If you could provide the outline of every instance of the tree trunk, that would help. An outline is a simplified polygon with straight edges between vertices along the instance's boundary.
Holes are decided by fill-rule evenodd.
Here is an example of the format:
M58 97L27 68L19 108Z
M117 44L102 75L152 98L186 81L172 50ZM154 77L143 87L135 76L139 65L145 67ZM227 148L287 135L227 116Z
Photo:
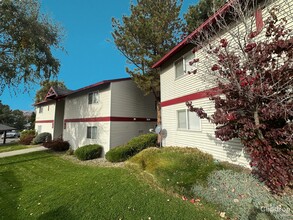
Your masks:
M261 130L259 128L260 123L259 118L258 110L258 106L257 106L254 112L254 118L255 124L257 128L257 135L259 139L259 140L263 141L264 139L264 137Z
M156 105L157 117L157 126L161 126L161 105L160 101L156 101ZM158 136L157 142L159 146L161 146L162 136L161 138L161 133L159 133Z

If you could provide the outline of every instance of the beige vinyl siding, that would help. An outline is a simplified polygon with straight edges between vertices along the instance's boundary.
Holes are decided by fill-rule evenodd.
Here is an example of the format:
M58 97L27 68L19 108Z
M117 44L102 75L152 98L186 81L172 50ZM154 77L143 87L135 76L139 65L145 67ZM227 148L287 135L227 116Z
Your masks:
M46 122L46 123L41 122L41 123L37 121L54 121L55 117L55 113L56 105L55 101L53 101L42 105L40 105L36 107L36 117L35 130L38 131L38 127L41 126L41 133L46 132L51 133L51 134L53 138L54 130L54 129L51 122L50 123ZM42 113L39 113L39 108L42 107L43 109Z
M142 92L131 79L127 81L123 81L115 82L111 83L111 116L117 117L140 118L156 118L155 100L152 95L144 96ZM117 122L113 121L111 124L111 131L110 144L111 148L124 144L132 138L139 135L148 133L150 128L154 128L156 123L157 122Z
M116 82L111 83L111 116L122 117L135 117L152 118L156 118L155 100L152 94L144 96L142 92L131 79L126 81L122 81Z
M107 152L109 149L109 142L110 126L110 122L71 122L66 124L66 129L64 129L63 135L63 139L69 142L72 149L76 149L79 147L90 144L99 144L104 147L104 152ZM96 126L97 128L97 138L95 139L91 139L87 138L87 127L89 126Z
M223 142L215 138L214 132L215 130L215 126L206 120L201 120L201 130L197 131L181 130L177 128L177 114L178 110L187 109L185 102L168 106L162 108L162 126L166 131L167 135L163 140L163 146L170 146L196 147L213 155L217 159L231 162L248 166L249 160L243 151L243 148L239 140L236 139L228 142ZM197 74L185 75L177 79L175 75L175 68L174 63L169 63L162 67L161 72L161 94L162 102L166 101L215 87L215 83L212 82L211 78L207 78L208 74L207 73L215 62L205 55L206 48L203 48L195 53L195 57L200 59L197 65ZM284 17L288 20L287 28L293 28L293 1L285 0L277 0L270 7L277 4L279 7L278 19ZM207 98L197 100L193 100L193 104L197 107L202 107L210 116L214 111L214 103ZM226 38L230 42L235 42L235 41L228 32L223 32L214 37L214 42L219 42L220 39ZM243 24L234 25L231 26L229 31L233 33L237 32L244 33L245 31ZM268 15L269 8L267 7L262 10L263 20L265 20ZM264 30L255 38L258 40L264 38ZM188 53L185 51L175 55L177 57L184 56ZM254 30L256 30L254 16L247 19L254 23Z
M249 161L247 160L245 154L244 156L243 148L239 140L235 140L227 142L223 142L215 138L214 132L215 128L214 124L209 123L207 119L201 119L201 130L199 131L184 130L178 129L177 124L177 110L188 109L184 103L174 105L168 106L163 108L162 115L162 126L166 131L167 135L163 140L163 146L172 146L191 147L195 147L205 152L212 154L214 158L220 160L240 164L244 166L248 166ZM202 106L206 111L209 114L213 113L213 103L207 98L203 98L205 99L193 100L193 103L197 106Z
M53 129L52 123L35 123L35 129L39 135L39 133L47 132L51 134L53 138L54 127ZM38 131L39 126L41 126L41 132Z
M94 89L70 96L66 97L65 104L64 116L64 120L69 119L96 118L101 117L110 117L110 102L111 94L110 87L108 86L100 89ZM107 152L109 148L110 134L110 122L67 122L66 127L63 131L63 139L68 141L73 149L89 144L99 144L103 146L105 152ZM97 126L97 139L88 139L86 135L87 135L87 126ZM99 103L88 104L88 94L95 91L99 91Z
M53 102L39 106L36 107L36 121L45 120L54 120L55 114L55 108L56 104L55 101L51 101ZM41 113L39 113L39 108L42 106L43 108L43 112Z
M100 90L98 89L94 89L90 91L66 97L65 106L64 119L82 118L101 117L109 116L110 114L110 104L111 92L109 87ZM88 104L88 94L94 91L98 91L99 93L99 101L98 103Z
M113 148L126 143L132 138L140 135L149 133L149 129L153 128L154 129L156 122L111 122L111 134L110 147Z

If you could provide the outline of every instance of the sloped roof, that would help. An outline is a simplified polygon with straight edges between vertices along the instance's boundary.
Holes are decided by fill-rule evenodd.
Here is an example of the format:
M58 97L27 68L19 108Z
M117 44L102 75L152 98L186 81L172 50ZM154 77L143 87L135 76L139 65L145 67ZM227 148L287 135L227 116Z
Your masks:
M196 29L190 34L185 38L177 45L166 54L157 62L151 67L153 68L157 68L159 67L172 57L174 55L182 49L188 44L190 44L190 40L194 38L200 34L203 29L204 29L215 22L219 16L220 16L226 12L230 8L234 1L235 0L230 0L214 14L211 16L203 23Z
M66 95L72 92L73 91L65 88L56 87L52 86L49 90L45 98L45 100L50 99L58 98L58 97Z
M2 124L0 124L0 131L7 131L15 129L15 128Z
M75 90L68 94L67 95L75 94L83 91L97 87L102 85L109 84L113 82L125 81L126 80L131 80L131 78L127 77L129 78L122 78L109 80L105 80L94 84L88 85L90 86L83 87L79 89Z
M116 79L106 80L84 87L81 88L76 90L72 90L54 87L51 87L47 94L46 98L44 101L37 103L34 104L35 106L47 103L47 102L58 99L61 99L67 96L81 92L103 85L109 84L113 82L125 81L126 80L131 80L131 78L127 77L129 78L120 78Z
M65 88L55 87L53 87L53 88L59 97L60 96L61 96L69 94L69 93L73 91Z

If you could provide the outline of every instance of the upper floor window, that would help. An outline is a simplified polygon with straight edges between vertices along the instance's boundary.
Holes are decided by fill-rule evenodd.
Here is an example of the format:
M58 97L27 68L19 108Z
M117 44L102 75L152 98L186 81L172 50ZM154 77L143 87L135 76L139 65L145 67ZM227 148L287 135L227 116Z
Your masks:
M201 121L199 117L197 116L195 112L189 112L191 111L184 109L186 110L181 110L177 111L177 125L178 129L186 130L199 131L201 130Z
M40 114L43 113L43 106L40 106L39 108L39 112Z
M179 59L175 61L174 66L175 64L175 77L177 78L182 76L190 71L194 68L194 65L192 66L188 63L195 58L194 53L190 52L188 53Z
M90 139L96 139L97 137L97 127L95 126L88 126L87 129L87 138Z
M175 62L175 72L176 78L180 77L180 76L184 75L183 60L184 62L183 58L181 58Z
M88 94L88 104L98 103L99 101L99 93L97 92L92 92Z

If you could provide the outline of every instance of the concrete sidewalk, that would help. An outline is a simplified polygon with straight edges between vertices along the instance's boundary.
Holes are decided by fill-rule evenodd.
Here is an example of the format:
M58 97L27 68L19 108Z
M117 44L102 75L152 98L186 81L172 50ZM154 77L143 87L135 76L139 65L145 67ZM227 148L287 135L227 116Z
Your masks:
M0 153L0 158L8 157L18 155L34 152L39 151L49 150L48 149L42 146L38 147L37 147L25 149L12 151Z

